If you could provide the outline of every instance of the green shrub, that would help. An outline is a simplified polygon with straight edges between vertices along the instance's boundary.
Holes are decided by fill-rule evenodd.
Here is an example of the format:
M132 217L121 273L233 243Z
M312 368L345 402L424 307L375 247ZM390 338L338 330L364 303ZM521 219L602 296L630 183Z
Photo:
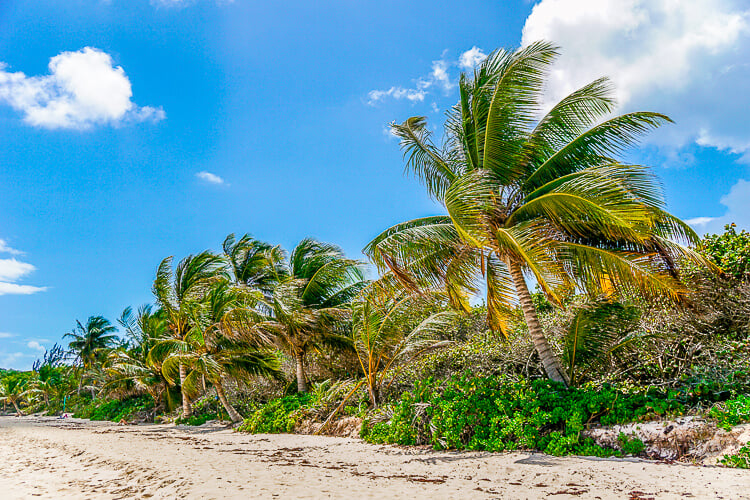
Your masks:
M645 445L642 440L634 435L629 436L621 432L618 437L618 443L620 446L623 454L628 455L640 455L645 449Z
M740 395L737 398L725 401L720 404L715 406L709 411L708 415L717 420L717 425L729 431L733 426L743 423L750 422L750 395Z
M725 466L735 468L750 469L750 443L739 449L737 453L732 455L726 455L718 461Z
M180 417L175 420L175 424L179 425L198 426L205 424L208 420L221 420L220 416L215 413L201 413L199 414L193 414L186 418Z
M428 443L438 450L450 448L495 451L534 449L555 455L574 454L609 456L621 454L619 450L601 448L580 434L589 424L611 425L683 413L685 395L676 391L666 394L652 392L626 393L605 385L598 389L569 389L548 380L514 380L507 377L474 377L466 374L446 381L427 380L418 382L414 391L404 393L397 402L373 415L362 424L361 437L370 442L409 445ZM621 443L624 452L636 454L642 451L643 442L629 439Z
M120 400L94 400L86 404L77 407L74 411L74 417L79 418L87 418L91 420L106 420L118 422L122 420L130 420L136 413L152 411L154 407L154 402L152 398L146 395Z
M300 415L300 411L310 402L311 398L310 394L295 394L271 401L257 410L245 419L244 423L237 428L237 431L253 433L288 433L293 432L296 424Z

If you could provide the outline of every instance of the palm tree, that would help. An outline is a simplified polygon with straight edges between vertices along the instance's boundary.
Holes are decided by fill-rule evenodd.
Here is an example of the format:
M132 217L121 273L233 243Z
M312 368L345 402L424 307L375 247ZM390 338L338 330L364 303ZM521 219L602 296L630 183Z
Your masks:
M85 369L91 368L97 360L102 350L112 348L118 344L119 339L115 332L118 330L105 318L101 316L90 316L85 325L77 320L75 329L71 332L65 334L62 338L71 337L74 339L69 343L69 348L75 356L74 363L78 363Z
M321 343L342 344L348 341L342 328L350 315L349 302L366 286L359 262L346 258L339 247L308 238L301 241L291 253L285 278L274 287L272 296L267 305L271 312L270 317L256 325L257 330L266 332L274 336L279 347L295 360L298 392L308 392L308 387L305 366L305 358L310 349Z
M267 298L271 294L275 285L284 277L286 270L283 263L284 259L284 253L280 246L273 246L267 243L257 240L245 233L238 241L233 234L229 234L222 245L224 255L234 284L248 287L254 290L260 290Z
M258 299L242 287L232 287L227 280L215 282L203 301L196 305L192 312L193 316L192 327L184 339L167 339L158 343L154 351L169 352L161 368L166 377L171 378L178 367L185 367L189 372L182 382L183 390L195 395L204 379L213 385L223 406L234 423L242 421L242 417L229 402L224 389L225 379L245 380L252 376L280 376L280 359L264 347L270 346L270 342L257 341L258 336L246 334L253 326L253 318L257 315L251 309ZM239 340L240 337L257 339L255 343Z
M186 336L192 327L192 322L191 308L202 299L207 290L213 282L224 277L225 273L222 258L207 251L198 254L189 256L181 260L173 273L172 266L172 257L165 258L158 267L157 274L153 287L153 291L158 304L163 310L171 337L179 341L184 341ZM192 411L189 398L183 386L187 375L186 366L179 366L179 375L182 394L183 418L191 415Z
M697 254L675 242L694 243L698 238L686 224L665 212L658 185L647 167L626 164L614 159L623 149L637 142L639 135L671 120L658 113L636 112L608 118L615 105L607 78L599 79L568 95L542 116L545 77L558 52L556 47L544 41L513 51L495 50L474 72L473 78L461 75L459 82L460 102L451 110L446 123L446 142L441 146L434 145L424 117L413 117L391 128L401 141L407 169L421 179L431 196L445 207L448 215L416 219L391 227L369 243L364 252L384 271L412 290L444 286L454 307L468 309L468 296L478 291L480 279L486 283L488 322L492 329L505 332L505 316L519 301L531 338L549 378L567 384L567 375L541 329L525 276L531 276L554 304L563 291L586 290L595 295L608 288L621 293L638 292L681 300L687 292L678 278L676 262L682 257L704 262Z
M169 388L169 382L162 374L163 357L149 356L150 351L160 341L170 337L170 333L165 315L162 309L154 309L149 305L140 306L136 316L130 307L126 308L118 321L124 329L128 339L129 347L112 351L104 363L104 367L108 380L103 389L108 392L130 393L135 392L150 394L158 408L163 402L168 412L174 408Z
M356 353L365 378L372 406L379 407L381 392L389 375L393 378L398 371L393 369L399 364L404 364L429 349L441 346L446 343L435 340L437 336L444 331L454 317L454 313L443 311L431 314L414 324L414 312L419 311L429 297L403 293L395 296L373 287L352 303L353 315L353 327L352 336Z
M16 376L17 377L6 377L0 381L0 402L12 404L18 416L22 416L23 414L19 406L19 404L23 401L27 394L26 387L26 380Z

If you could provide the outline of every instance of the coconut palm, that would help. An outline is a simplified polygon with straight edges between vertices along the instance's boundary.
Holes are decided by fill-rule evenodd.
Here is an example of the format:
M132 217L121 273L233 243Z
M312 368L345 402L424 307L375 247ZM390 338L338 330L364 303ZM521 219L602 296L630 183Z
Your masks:
M169 383L162 373L163 358L149 356L151 349L160 341L171 336L163 309L155 309L148 304L140 307L135 315L130 307L126 308L118 321L123 328L128 339L128 347L112 351L105 361L103 366L108 381L102 389L110 394L148 393L153 399L157 407L163 403L169 412L174 406L169 387Z
M665 212L661 194L649 168L620 162L615 157L647 131L671 120L665 116L647 111L609 117L615 106L611 86L605 77L572 92L543 115L543 90L547 73L557 54L557 47L542 41L514 51L496 50L475 71L473 77L459 77L460 101L448 115L445 144L438 146L431 139L426 119L418 116L392 126L406 157L406 169L421 180L431 196L443 205L449 215L421 218L399 224L378 235L364 250L381 269L412 290L444 286L454 307L468 309L468 296L480 289L480 281L484 281L489 326L504 332L507 312L519 303L531 337L548 377L566 384L567 375L540 326L525 277L532 277L554 304L563 291L586 290L596 295L605 290L624 293L638 292L681 300L686 290L677 277L676 261L682 257L704 262L695 253L677 243L695 243L697 236L686 224Z
M267 349L271 342L259 341L257 335L248 335L248 329L253 329L253 319L257 314L250 308L258 301L256 296L243 287L233 287L225 280L214 283L203 301L196 304L192 311L192 328L183 339L172 338L160 341L153 352L168 352L161 370L171 380L180 366L189 370L182 382L183 391L196 395L204 380L213 385L222 404L233 422L242 421L242 417L228 401L224 388L226 379L245 380L252 376L281 376L279 357ZM257 340L252 343L237 338L251 338Z
M286 271L283 264L284 258L284 253L280 246L273 246L267 243L257 240L245 233L238 241L234 234L229 234L222 245L224 255L234 284L246 286L254 290L258 290L269 297L274 287L284 276Z
M346 258L339 247L308 238L301 241L291 253L285 278L274 287L271 299L266 303L271 312L268 319L257 323L256 328L274 336L279 347L295 360L297 387L299 392L308 392L305 362L307 353L314 347L323 343L339 344L348 342L343 330L346 321L350 316L349 302L361 291L365 284L359 262Z
M387 378L392 380L397 371L396 366L405 364L415 357L429 349L446 344L435 339L447 328L456 314L446 311L430 314L414 324L414 312L421 310L428 297L403 293L395 296L372 286L362 297L352 303L353 317L352 337L356 353L362 370L372 406L379 407L381 390L388 387Z
M179 341L184 341L186 336L192 327L192 319L191 308L202 299L212 283L225 277L225 272L223 260L210 252L205 251L198 254L188 256L181 260L173 272L172 265L172 257L165 258L159 265L153 288L154 295L166 318L167 326L172 338ZM186 367L180 365L179 376L182 393L182 400L183 418L192 414L190 400L183 386L187 373Z
M19 405L24 401L27 394L26 380L19 377L6 377L0 381L0 400L5 404L7 403L12 404L18 416L22 416L23 414Z
M116 328L105 318L101 316L90 316L85 325L77 320L75 329L71 332L64 335L63 338L70 337L73 339L69 344L69 348L75 356L74 363L80 364L84 369L88 369L92 367L101 355L102 350L113 348L119 343L119 339L116 333Z

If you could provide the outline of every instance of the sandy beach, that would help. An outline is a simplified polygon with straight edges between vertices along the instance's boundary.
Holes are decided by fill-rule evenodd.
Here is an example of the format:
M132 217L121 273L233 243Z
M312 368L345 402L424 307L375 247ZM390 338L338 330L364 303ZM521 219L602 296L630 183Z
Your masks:
M750 471L660 463L637 460L611 460L575 457L552 457L540 454L519 453L435 452L427 449L369 445L357 439L296 435L242 435L217 425L191 428L162 425L122 425L73 419L0 417L0 455L4 463L0 473L0 495L3 499L50 498L83 499L148 498L502 498L524 499L615 498L629 499L716 498L735 499L750 498Z

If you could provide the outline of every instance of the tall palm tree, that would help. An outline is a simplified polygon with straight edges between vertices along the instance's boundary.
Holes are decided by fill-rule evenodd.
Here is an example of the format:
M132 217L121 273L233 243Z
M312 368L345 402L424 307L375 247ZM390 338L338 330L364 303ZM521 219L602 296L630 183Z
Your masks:
M231 286L227 280L215 282L203 301L193 309L192 328L183 340L167 339L158 343L154 351L168 352L161 371L168 377L173 377L178 366L187 367L188 373L183 382L184 389L191 394L197 393L202 382L206 380L213 385L222 404L234 423L242 421L242 417L230 403L224 389L226 379L245 380L252 376L280 376L280 359L267 348L271 342L258 341L258 336L246 335L246 329L251 328L255 312L251 310L257 299L244 288ZM254 338L255 342L236 340L241 337Z
M468 296L480 289L480 280L485 281L488 322L493 329L504 331L507 311L519 302L529 331L548 377L567 384L567 374L543 333L530 294L526 276L532 277L555 304L563 290L638 292L680 300L686 292L678 278L676 262L682 257L704 262L698 255L677 243L694 243L698 237L685 223L665 212L658 185L647 167L625 164L615 157L645 132L671 120L663 115L644 111L609 117L615 106L609 81L604 77L580 88L542 114L545 77L559 50L548 42L538 42L514 51L495 50L475 71L472 78L462 74L459 81L460 101L448 115L445 144L438 146L431 139L425 117L414 117L391 127L400 140L406 159L406 169L422 180L430 195L444 206L448 215L415 219L392 227L375 238L364 250L382 271L393 275L407 288L445 287L454 306L468 309Z
M149 305L143 305L135 315L130 307L126 308L118 321L124 329L128 340L128 347L112 351L104 362L104 367L108 381L102 389L110 393L148 393L154 400L157 407L163 403L169 412L174 408L173 400L169 389L170 383L162 373L163 358L156 356L149 356L151 349L159 342L171 336L163 309L155 309Z
M308 238L301 241L291 253L285 278L274 287L272 296L267 305L271 313L268 319L257 323L256 328L274 336L279 347L295 360L298 392L308 392L308 387L305 363L307 354L313 347L322 343L344 343L348 341L343 331L345 320L350 318L349 302L366 286L359 262L346 258L340 247Z
M191 308L202 299L212 283L219 279L225 278L225 272L223 260L210 252L206 251L198 254L188 256L181 260L173 272L172 265L172 257L168 257L161 262L158 268L153 290L158 305L162 308L171 337L179 341L184 341L186 336L192 327L192 319ZM187 367L180 365L179 370L179 376L182 394L183 418L192 414L192 410L189 397L183 386L187 375Z
M70 337L73 339L69 344L69 348L75 356L75 363L79 363L85 369L91 368L97 360L102 350L114 347L119 343L119 339L116 333L116 328L105 318L101 316L90 316L85 325L77 320L75 329L71 332L65 334L63 338Z
M261 291L266 296L270 296L275 285L284 277L286 270L284 264L284 253L280 246L274 246L253 238L247 234L243 235L240 239L236 239L235 234L229 234L222 245L225 260L226 260L233 283Z

